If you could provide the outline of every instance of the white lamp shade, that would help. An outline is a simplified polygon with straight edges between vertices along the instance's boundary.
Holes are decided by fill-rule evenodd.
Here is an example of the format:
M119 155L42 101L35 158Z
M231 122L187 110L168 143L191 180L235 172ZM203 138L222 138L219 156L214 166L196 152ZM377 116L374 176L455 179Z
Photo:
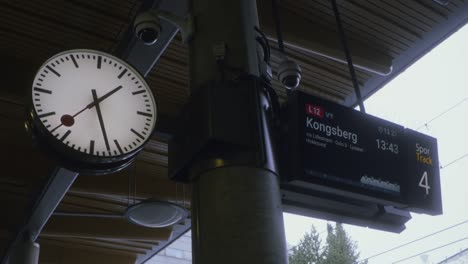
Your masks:
M125 216L129 222L142 226L154 228L159 228L171 226L179 222L186 217L187 213L185 209L175 204L169 202L161 201L148 200L131 206L126 210Z

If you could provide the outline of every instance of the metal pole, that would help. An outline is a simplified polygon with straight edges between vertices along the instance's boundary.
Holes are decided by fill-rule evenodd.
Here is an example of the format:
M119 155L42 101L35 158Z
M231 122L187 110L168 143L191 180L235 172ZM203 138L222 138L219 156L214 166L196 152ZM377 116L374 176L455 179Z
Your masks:
M220 167L206 171L194 176L192 199L192 222L193 264L265 263L280 264L288 264L278 178L276 174L264 168L258 168L237 166L227 167ZM227 47L225 64L232 68L258 76L258 67L254 26L258 25L256 1L248 0L192 0L192 10L196 23L196 34L190 44L190 68L191 86L195 89L202 87L206 82L220 78L219 69L213 56L213 45L224 41ZM263 141L267 142L266 151L272 151L268 131Z
M13 250L12 255L11 255L8 263L11 264L38 264L39 262L39 258L40 248L39 244L30 240L25 240L20 243L17 244Z

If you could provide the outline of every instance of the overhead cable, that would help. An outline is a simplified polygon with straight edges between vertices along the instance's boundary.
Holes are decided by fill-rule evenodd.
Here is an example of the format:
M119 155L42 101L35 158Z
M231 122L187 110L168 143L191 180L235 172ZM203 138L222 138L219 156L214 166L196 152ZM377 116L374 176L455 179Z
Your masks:
M441 230L435 232L424 236L419 238L403 244L384 251L366 258L359 261L358 260L359 263L376 257L387 253L395 250L409 245L429 237L443 232L453 228L457 227L466 223L468 223L468 220L465 220L461 222L450 226Z
M427 126L430 123L441 117L454 109L463 103L468 100L468 97L466 97L460 101L452 106L441 113L432 118L428 121L423 124L424 125L419 126L416 130L418 131L422 128Z
M460 239L437 247L431 249L409 257L402 259L401 259L397 261L392 263L393 264L399 263L406 260L422 255L436 250L453 244L460 242L464 240L468 239L468 237L467 237Z
M440 169L444 169L454 164L468 156L468 153L466 153L461 156L453 160L444 166L440 165Z
M273 15L275 23L275 27L278 43L279 51L280 49L281 53L285 54L284 44L282 34L280 20L279 10L277 0L272 0L272 7Z

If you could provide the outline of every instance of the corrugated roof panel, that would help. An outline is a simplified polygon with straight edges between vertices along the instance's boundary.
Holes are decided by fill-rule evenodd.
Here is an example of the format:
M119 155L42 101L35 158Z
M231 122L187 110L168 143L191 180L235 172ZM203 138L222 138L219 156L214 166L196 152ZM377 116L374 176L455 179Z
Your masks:
M365 6L369 10L379 16L387 20L391 20L409 30L421 35L430 30L431 29L431 25L417 19L416 17L407 15L404 11L390 4L389 1L375 0L363 0L359 1L352 1L357 5Z
M35 6L26 6L21 3L16 1L11 3L2 3L2 9L6 11L7 14L15 14L15 17L9 17L14 20L20 19L23 20L19 25L26 25L34 27L24 31L25 33L27 32L42 35L52 32L65 34L69 37L91 39L101 39L111 42L115 41L114 33L110 33L111 29L107 32L101 30L106 28L104 25L97 28L90 26L89 22L85 17L75 16L52 9L41 10L40 7L37 11ZM60 34L51 34L46 37L59 38L65 38ZM33 28L40 25L44 26L35 31ZM98 20L93 20L96 22L91 25L99 25Z
M384 34L395 37L393 38L403 39L405 40L405 44L409 44L420 39L421 39L421 35L413 30L409 29L405 25L401 25L398 21L383 17L378 14L373 12L363 5L360 5L358 1L344 1L342 6L343 8L343 12L350 13L357 18L356 20L362 21L362 23L366 24Z
M391 51L393 54L397 54L406 48L407 44L395 39L394 37L383 34L373 28L369 28L368 23L363 23L361 18L352 13L348 13L343 7L339 5L339 8L345 30L349 39L358 39L368 43L374 48L383 52ZM321 25L328 30L337 34L336 29L336 23L333 11L331 8L331 2L322 0L309 1L303 0L295 1L289 0L284 5L285 7L299 15L312 21L317 24Z
M111 2L107 1L55 1L31 1L26 2L18 1L4 1L0 3L0 8L4 11L0 19L0 32L4 33L3 37L14 43L13 47L8 47L10 53L33 57L39 60L44 60L53 54L67 49L80 48L91 48L109 52L115 48L121 33L126 30L140 1Z

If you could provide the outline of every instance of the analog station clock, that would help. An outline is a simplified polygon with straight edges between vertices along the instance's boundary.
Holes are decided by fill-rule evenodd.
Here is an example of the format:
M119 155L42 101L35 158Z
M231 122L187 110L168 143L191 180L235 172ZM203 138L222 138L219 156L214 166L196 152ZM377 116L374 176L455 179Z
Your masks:
M107 172L125 167L135 156L149 139L154 129L157 115L156 104L151 90L141 75L127 63L111 55L102 52L91 50L70 50L58 54L52 57L41 66L36 75L32 87L32 127L39 141L50 153L54 154L65 167L80 172Z

